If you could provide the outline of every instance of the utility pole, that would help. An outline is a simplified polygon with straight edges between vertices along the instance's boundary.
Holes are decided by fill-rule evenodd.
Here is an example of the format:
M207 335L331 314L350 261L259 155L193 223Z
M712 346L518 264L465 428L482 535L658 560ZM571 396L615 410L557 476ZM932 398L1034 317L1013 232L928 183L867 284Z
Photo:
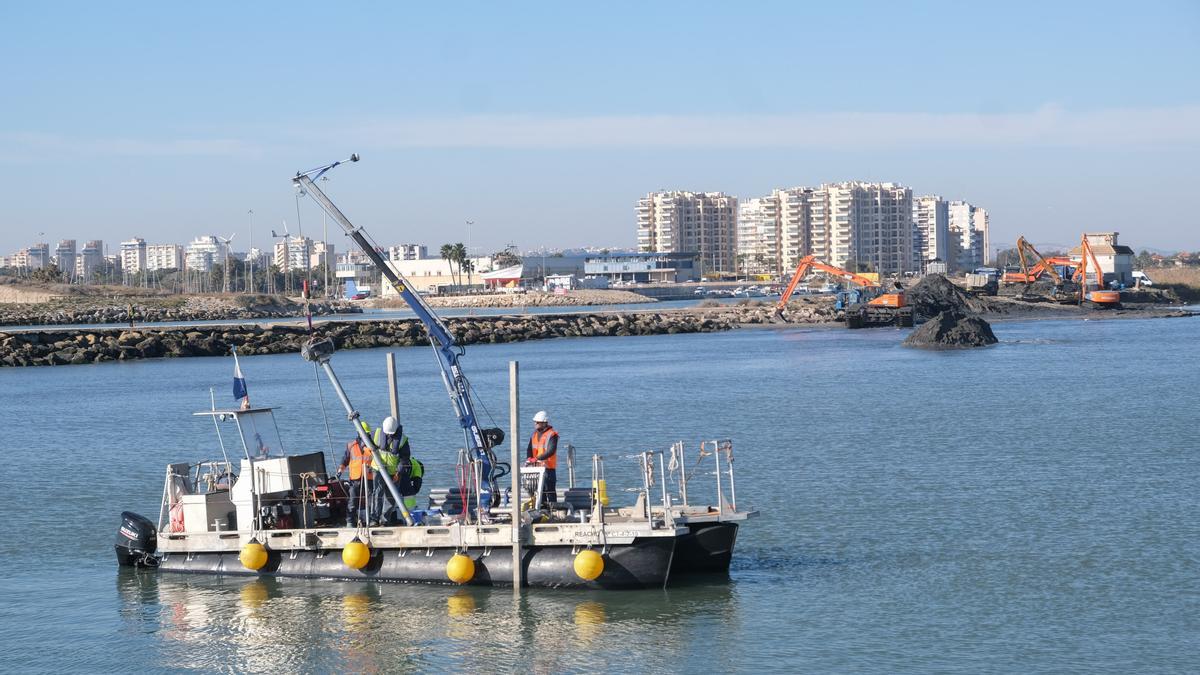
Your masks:
M247 257L248 267L248 281L246 290L250 293L258 292L254 281L254 262L253 233L253 209L248 210L249 252Z

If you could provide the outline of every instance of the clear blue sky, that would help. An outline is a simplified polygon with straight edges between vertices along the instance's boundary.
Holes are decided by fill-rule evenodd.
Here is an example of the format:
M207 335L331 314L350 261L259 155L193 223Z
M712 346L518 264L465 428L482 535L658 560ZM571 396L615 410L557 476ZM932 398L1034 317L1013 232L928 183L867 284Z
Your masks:
M437 244L466 238L465 220L473 220L472 246L633 245L636 197L656 189L723 190L747 199L783 187L853 179L894 181L989 208L996 244L1024 235L1036 242L1071 242L1081 230L1115 229L1134 247L1200 249L1200 217L1194 203L1200 140L1200 3L1179 2L885 3L460 3L432 9L432 3L5 3L0 6L0 196L0 254L42 239L185 241L199 234L237 232L236 248L245 248L249 208L255 211L256 245L284 218L296 229L291 173L360 152L364 162L331 173L330 194L380 241ZM307 201L300 212L305 234L318 232L320 213Z

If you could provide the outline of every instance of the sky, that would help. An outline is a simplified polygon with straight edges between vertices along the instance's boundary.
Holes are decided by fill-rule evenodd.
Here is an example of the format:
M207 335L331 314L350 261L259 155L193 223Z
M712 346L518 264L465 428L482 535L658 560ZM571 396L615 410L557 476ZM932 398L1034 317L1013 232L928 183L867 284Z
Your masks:
M331 171L326 191L349 217L381 243L466 243L479 254L513 244L520 248L636 245L636 199L658 189L721 191L750 199L778 188L850 180L899 182L922 194L969 201L990 211L993 247L1011 245L1020 234L1038 243L1070 244L1084 231L1121 231L1121 241L1137 248L1200 250L1200 210L1193 205L1200 152L1200 3L1191 2L895 2L315 3L0 3L0 255L37 241L103 239L111 245L137 235L152 243L185 243L199 234L235 235L234 249L266 245L271 228L320 237L322 214L311 200L296 201L291 175L359 152L363 161ZM330 231L339 251L349 241Z

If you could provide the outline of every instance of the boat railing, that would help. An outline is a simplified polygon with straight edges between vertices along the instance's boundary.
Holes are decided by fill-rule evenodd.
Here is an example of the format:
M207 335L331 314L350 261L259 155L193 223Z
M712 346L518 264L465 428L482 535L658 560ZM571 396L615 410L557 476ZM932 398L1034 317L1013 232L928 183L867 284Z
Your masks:
M700 442L698 455L690 470L687 464L686 444L682 441L677 442L670 447L670 480L675 483L678 497L678 506L685 510L692 506L688 491L689 485L698 472L715 477L716 502L715 506L719 518L724 517L728 511L736 512L736 484L734 472L734 458L732 441L728 439L714 439ZM709 469L703 466L710 456L714 465Z

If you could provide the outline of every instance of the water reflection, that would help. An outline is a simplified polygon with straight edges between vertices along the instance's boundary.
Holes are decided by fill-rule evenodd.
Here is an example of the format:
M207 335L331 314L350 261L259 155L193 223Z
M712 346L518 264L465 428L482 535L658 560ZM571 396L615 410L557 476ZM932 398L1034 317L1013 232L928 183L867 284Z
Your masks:
M736 624L736 595L729 584L688 588L684 591L600 592L526 590L517 598L510 589L339 582L291 579L194 577L121 570L116 579L122 617L130 629L154 635L160 646L161 667L223 668L234 664L244 670L306 670L347 669L363 672L442 669L494 671L498 668L532 667L536 672L596 668L614 653L639 653L639 663L651 668L686 662L690 651L699 647L695 623L712 624L712 628Z

